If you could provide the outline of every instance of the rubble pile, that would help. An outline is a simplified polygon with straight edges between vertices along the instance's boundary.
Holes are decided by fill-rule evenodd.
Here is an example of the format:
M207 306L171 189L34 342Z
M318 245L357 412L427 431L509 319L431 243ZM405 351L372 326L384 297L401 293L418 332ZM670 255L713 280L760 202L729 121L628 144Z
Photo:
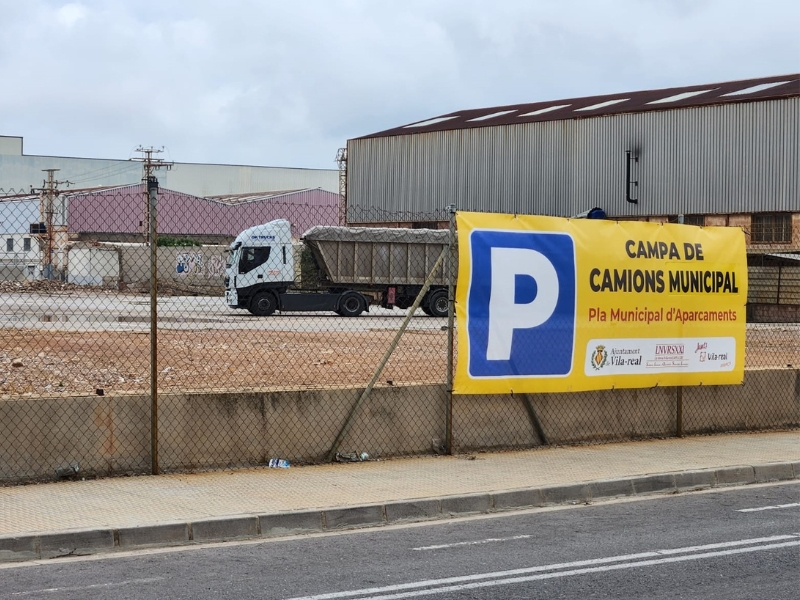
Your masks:
M93 286L79 285L56 280L44 280L22 281L0 281L0 293L59 293L80 292L105 293L117 291L116 290L99 286Z

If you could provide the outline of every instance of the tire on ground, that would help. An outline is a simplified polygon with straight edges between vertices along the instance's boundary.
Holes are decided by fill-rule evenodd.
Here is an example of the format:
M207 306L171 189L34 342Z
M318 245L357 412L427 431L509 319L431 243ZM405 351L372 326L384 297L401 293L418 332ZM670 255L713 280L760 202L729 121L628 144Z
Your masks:
M337 313L345 317L355 317L360 315L365 309L365 303L363 297L359 294L355 292L347 292L341 296Z
M436 317L444 317L448 316L449 303L447 290L439 289L429 294L424 310L428 315ZM429 310L425 310L426 307Z
M274 313L278 306L277 297L272 292L267 291L256 294L252 299L248 309L253 315L260 316L269 316Z

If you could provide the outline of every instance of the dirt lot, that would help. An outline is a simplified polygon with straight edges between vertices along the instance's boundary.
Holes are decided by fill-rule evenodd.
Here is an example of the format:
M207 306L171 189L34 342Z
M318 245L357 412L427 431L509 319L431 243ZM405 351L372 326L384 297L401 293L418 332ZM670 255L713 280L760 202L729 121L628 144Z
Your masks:
M203 330L199 331L159 331L158 369L161 389L213 389L285 386L322 387L328 385L367 384L394 336L392 331L377 331L338 333ZM106 392L149 390L150 333L102 333L46 332L0 329L0 395L78 393L94 393L98 387ZM407 332L383 373L380 381L409 382L444 382L447 362L446 333L439 331Z
M159 348L158 366L160 390L191 390L285 386L320 387L335 385L366 385L394 336L393 330L316 333L252 330L205 330L185 331L163 330L158 334ZM148 332L83 332L0 329L0 395L48 395L93 393L100 387L107 393L117 391L144 391L149 389L150 338ZM445 331L409 331L404 337L379 381L444 383L447 363ZM746 368L800 367L800 329L796 326L758 326L748 328Z

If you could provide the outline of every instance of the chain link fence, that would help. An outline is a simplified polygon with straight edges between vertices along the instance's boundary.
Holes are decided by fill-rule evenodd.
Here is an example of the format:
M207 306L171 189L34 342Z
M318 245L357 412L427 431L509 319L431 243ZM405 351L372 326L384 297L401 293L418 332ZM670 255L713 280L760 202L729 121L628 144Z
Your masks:
M304 463L618 440L707 432L800 426L799 372L800 324L788 321L748 323L745 385L498 396L452 396L450 375L455 356L448 319L451 252L447 210L421 221L412 215L359 215L351 208L348 219L374 227L340 230L338 197L315 189L206 199L160 189L154 212L145 184L62 194L56 196L12 195L0 198L0 378L0 481L26 481L73 474L107 475L267 465L274 458ZM799 280L791 265L782 267L782 283ZM152 216L158 225L154 236L148 226ZM403 226L374 228L378 221Z

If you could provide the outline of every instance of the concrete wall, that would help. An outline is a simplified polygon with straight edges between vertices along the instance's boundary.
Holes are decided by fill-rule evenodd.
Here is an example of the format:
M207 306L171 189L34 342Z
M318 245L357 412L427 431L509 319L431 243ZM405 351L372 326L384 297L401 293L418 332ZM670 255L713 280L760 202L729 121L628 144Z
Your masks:
M166 394L159 395L159 459L162 470L171 471L263 464L274 456L296 462L322 462L362 389L336 388L324 390ZM148 471L150 467L149 397L145 395L0 399L0 480L52 479L55 468L77 461L83 473L106 475ZM621 440L675 435L676 388L529 395L550 444ZM684 388L683 395L684 433L800 427L800 369L746 371L744 385ZM378 387L362 408L339 450L343 452L368 452L372 457L429 453L445 435L446 390L444 385ZM454 445L458 451L533 446L542 443L532 425L522 397L494 396L455 396L453 406Z
M0 155L11 155L18 156L22 155L23 141L22 137L10 136L0 136Z
M67 282L81 285L113 287L118 286L120 274L120 260L119 253L116 249L99 247L71 247L68 253L68 267Z
M192 247L158 247L158 278L160 289L167 291L174 290L180 292L222 295L224 291L225 264L228 256L226 252L228 246L196 246ZM150 287L150 248L143 244L115 245L120 254L120 288L145 291Z

